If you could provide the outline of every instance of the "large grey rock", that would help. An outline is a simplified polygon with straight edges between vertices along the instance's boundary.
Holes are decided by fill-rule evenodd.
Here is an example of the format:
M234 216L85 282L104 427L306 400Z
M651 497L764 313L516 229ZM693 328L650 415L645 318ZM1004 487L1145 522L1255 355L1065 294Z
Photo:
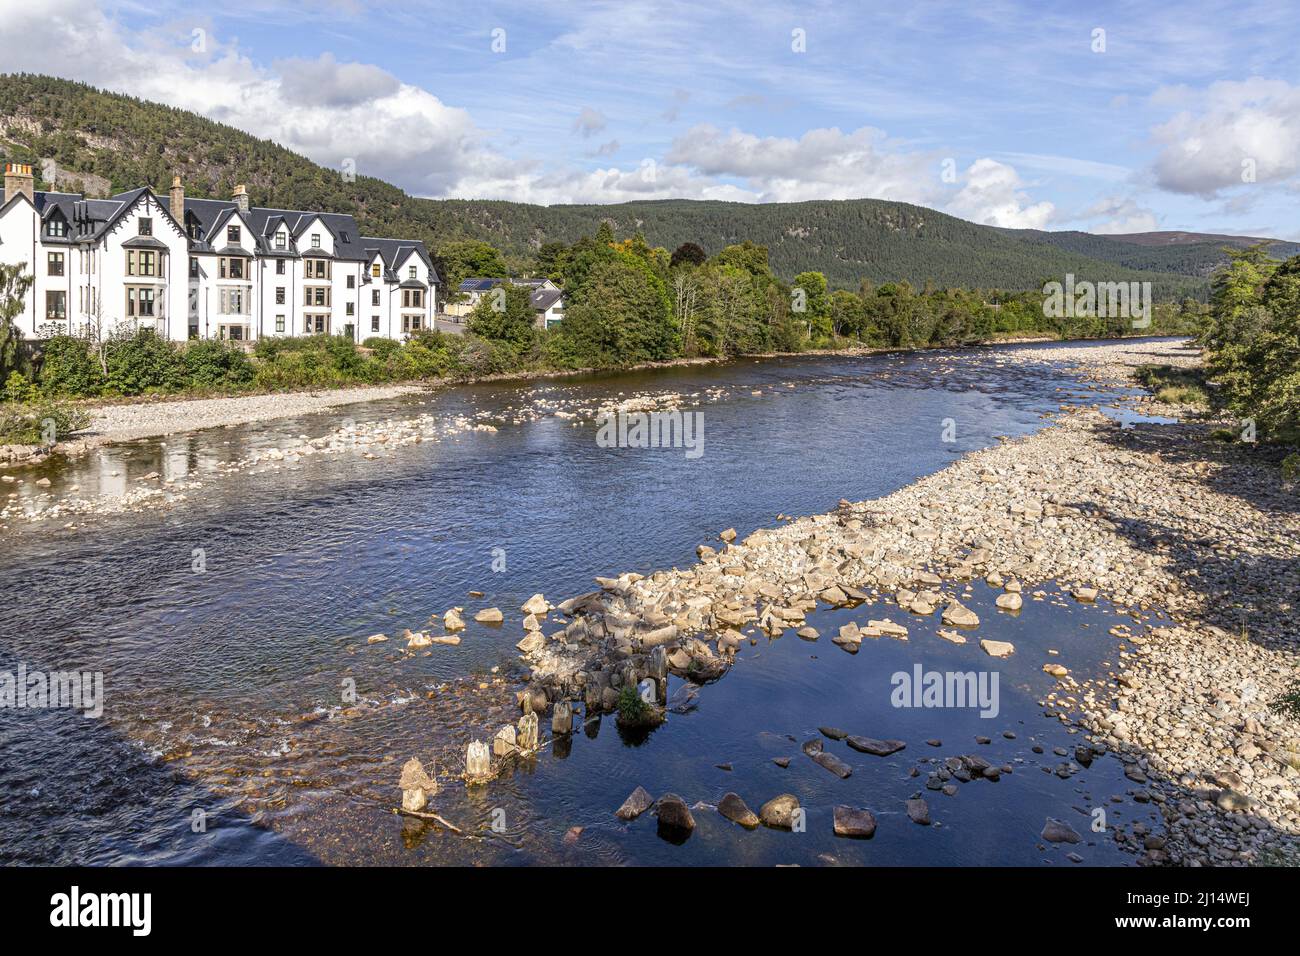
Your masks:
M681 797L673 793L665 793L659 799L656 805L657 810L658 824L661 829L690 833L695 827L695 821L689 809Z
M846 743L852 748L860 752L883 757L905 749L905 742L898 740L883 740L855 735L846 737Z
M833 813L835 835L853 838L870 838L874 834L877 824L873 815L869 810L840 805L835 807Z
M719 812L727 819L744 827L753 829L759 825L760 819L745 803L739 795L733 792L727 792L720 801L718 805Z
M1066 843L1075 844L1081 842L1081 836L1065 822L1049 817L1041 833L1041 838L1052 843Z
M638 785L616 812L616 816L624 820L632 820L639 816L653 805L653 797L642 787Z
M759 812L759 817L764 824L770 827L785 829L791 829L794 824L795 813L800 807L798 798L791 794L781 794L762 805Z

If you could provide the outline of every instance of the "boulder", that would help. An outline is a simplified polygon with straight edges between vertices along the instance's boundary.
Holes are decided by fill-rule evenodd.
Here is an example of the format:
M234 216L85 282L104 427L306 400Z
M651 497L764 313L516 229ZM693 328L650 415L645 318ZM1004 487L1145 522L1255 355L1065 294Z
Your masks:
M917 797L906 800L906 807L909 818L916 824L929 826L931 822L929 807L927 802L923 798Z
M689 809L681 797L672 793L665 793L659 799L656 805L659 829L689 833L695 828L695 822Z
M838 836L852 838L869 838L873 836L876 829L876 821L872 813L867 810L837 804L833 811L834 832Z
M632 820L639 816L653 805L653 798L643 787L637 786L616 812L616 816L624 820Z
M521 612L526 615L531 615L537 617L541 617L546 615L550 609L550 606L541 593L536 593L529 598L521 607Z
M459 613L458 609L453 608L445 613L443 619L443 628L449 632L464 629L466 626Z
M727 792L719 802L718 807L720 814L729 820L748 829L756 828L760 822L759 817L748 807L740 796L733 792Z
M980 644L981 647L988 655L1000 658L1005 658L1014 653L1014 645L1008 642L985 639L981 639Z
M476 622L490 624L499 624L503 622L503 615L500 609L494 607L483 609L476 613L474 618Z
M854 735L846 737L846 742L852 749L869 754L884 757L905 749L906 743L900 740L884 740Z
M1081 841L1081 836L1065 822L1049 817L1040 835L1043 840L1053 843L1066 843L1075 844Z
M801 807L797 798L791 794L782 794L768 801L760 807L759 815L761 822L770 827L785 829L792 829L794 825L795 813Z
M998 595L995 601L996 606L1004 610L1015 611L1020 610L1023 604L1023 599L1019 593L1011 592L1005 592Z
M821 751L808 754L819 765L843 779L847 778L852 775L852 768L847 764L834 755L828 752Z
M953 600L945 609L942 616L942 622L947 625L961 627L976 627L979 623L979 618L973 611L963 605L959 601Z

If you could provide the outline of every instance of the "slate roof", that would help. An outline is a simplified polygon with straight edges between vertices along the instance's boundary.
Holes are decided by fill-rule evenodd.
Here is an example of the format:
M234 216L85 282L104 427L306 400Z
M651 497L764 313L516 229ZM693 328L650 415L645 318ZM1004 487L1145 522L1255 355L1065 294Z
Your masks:
M294 257L308 253L347 261L368 262L377 251L391 273L413 250L429 268L431 284L440 281L423 241L362 237L354 217L349 214L253 207L243 217L255 240L257 255L276 257ZM56 211L70 224L66 237L43 236L42 241L71 243L99 240L138 199L147 193L170 215L170 196L157 196L146 186L103 199L85 199L83 194L46 191L34 192L33 203L44 224ZM239 212L233 200L185 198L183 231L190 236L191 252L247 255L227 246L223 230ZM318 219L333 236L334 254L304 246L300 249L298 241ZM290 232L286 249L274 248L274 234L282 223ZM221 243L221 249L214 248L214 240Z
M487 291L507 281L514 285L536 288L550 281L545 278L513 278L509 279L495 278L474 277L463 280L457 290L462 293Z
M530 302L535 311L545 311L553 306L555 303L563 298L563 291L556 289L543 289L539 288L530 294Z

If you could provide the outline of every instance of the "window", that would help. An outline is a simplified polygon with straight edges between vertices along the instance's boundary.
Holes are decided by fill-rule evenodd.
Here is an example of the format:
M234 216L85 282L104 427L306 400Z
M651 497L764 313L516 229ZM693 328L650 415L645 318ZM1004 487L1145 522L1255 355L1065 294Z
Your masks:
M237 225L231 225L227 227L227 243L237 245L241 243L241 238L242 234L241 227Z
M276 233L275 240L275 248L278 250L283 250L287 249L287 237L285 232L281 231Z
M371 332L380 332L380 318L377 314L371 317Z
M372 277L378 278L382 277L382 268L380 263L377 262L371 265L371 273Z
M304 273L306 278L311 279L329 279L331 272L329 259L304 259Z
M413 280L418 278L417 268L415 265L411 265L408 269L408 278Z
M286 303L286 288L282 286L276 288L275 300L275 304L282 305Z
M149 217L140 217L138 220L138 234L141 236L152 236L152 219Z
M189 260L189 274L190 278L195 279L199 278L199 263L197 258L191 257Z
M419 289L405 289L403 292L403 308L423 308L424 303L423 290Z
M311 236L311 247L314 249L321 249L321 238L319 234L313 233Z
M64 253L49 252L47 262L47 274L50 276L60 276L64 275Z
M245 279L244 262L242 258L234 257L219 257L219 277L223 279L241 280Z
M346 286L349 290L355 288L355 276L350 274L346 278Z
M331 305L331 290L327 287L315 286L317 287L304 287L304 306L328 307Z
M421 317L417 315L413 316L403 316L403 332L409 333L410 332L419 331L421 327Z
M46 291L46 320L51 321L61 321L66 319L66 292L60 291Z
M126 272L128 276L156 277L161 275L159 255L153 251L143 250L127 250L127 257Z
M286 321L284 315L277 315L275 321L275 331L282 334L285 330L285 325Z
M154 289L146 287L139 287L127 286L126 291L126 313L128 317L147 318L155 318L155 300L156 294Z
M305 315L304 320L305 333L310 334L323 334L329 331L329 315Z
M285 275L285 266L286 264L284 259L276 259L276 273L280 275Z
M354 307L354 303L348 302L345 306L345 314L348 316L353 316L355 313Z
M219 289L220 313L240 315L249 314L248 306L249 300L246 289L237 287Z
M60 216L55 216L50 219L47 229L49 236L59 238L66 237L67 231L67 222Z
M372 306L379 306L381 302L380 290L376 289L372 291Z

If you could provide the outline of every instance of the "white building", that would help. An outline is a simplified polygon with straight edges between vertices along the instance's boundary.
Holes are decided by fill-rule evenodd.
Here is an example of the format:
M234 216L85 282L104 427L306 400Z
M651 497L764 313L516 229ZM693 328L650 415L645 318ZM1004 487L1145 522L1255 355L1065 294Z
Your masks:
M396 339L433 326L438 276L423 242L363 237L352 215L251 207L244 186L237 187L231 200L186 199L178 177L164 199L145 186L101 201L70 193L34 192L31 167L9 164L5 176L5 203L0 208L0 262L25 263L35 278L18 325L26 337L40 337L59 331L76 333L87 327L150 327L169 340L216 337L237 340L324 333L344 335L358 342L373 336Z
M513 278L509 279L473 277L462 281L457 290L464 298L461 302L446 304L446 314L452 316L457 321L463 322L484 298L494 289L505 283L530 288L530 301L535 313L534 325L540 329L550 328L563 320L565 304L563 291L548 278Z

